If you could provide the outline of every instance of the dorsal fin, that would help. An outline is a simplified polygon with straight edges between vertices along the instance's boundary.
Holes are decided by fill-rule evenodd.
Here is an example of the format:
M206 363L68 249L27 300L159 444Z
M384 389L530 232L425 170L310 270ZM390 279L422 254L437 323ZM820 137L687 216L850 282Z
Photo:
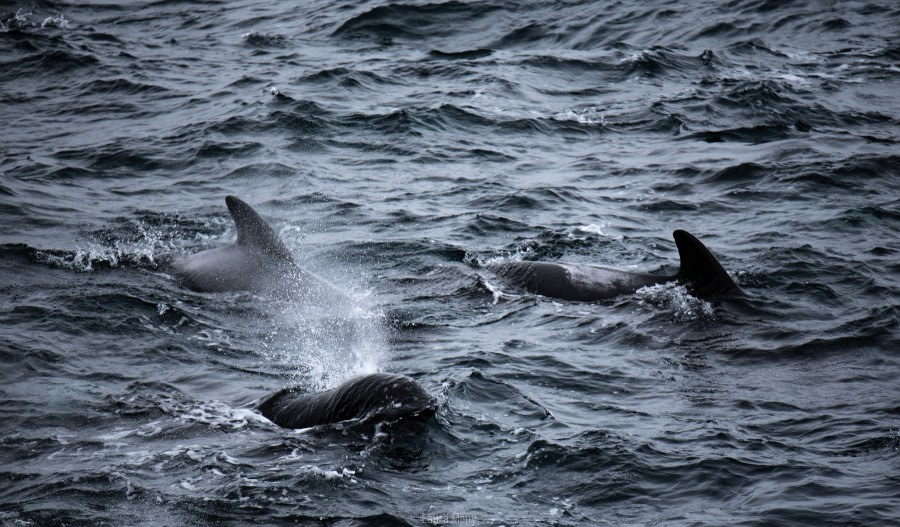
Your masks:
M251 206L234 196L228 195L225 199L227 207L234 220L237 232L237 245L247 248L253 248L271 258L288 263L294 263L290 253L272 229Z
M677 280L687 283L695 295L705 298L713 296L718 297L736 297L742 294L740 289L705 245L688 232L681 230L675 230L673 234L679 253L681 261L681 267L675 276Z

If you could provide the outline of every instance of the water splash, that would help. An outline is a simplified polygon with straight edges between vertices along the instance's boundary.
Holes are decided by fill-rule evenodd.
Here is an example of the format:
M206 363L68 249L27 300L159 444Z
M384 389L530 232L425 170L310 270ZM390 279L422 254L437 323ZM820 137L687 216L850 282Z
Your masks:
M211 427L235 430L244 429L248 427L253 423L269 425L269 421L253 410L244 408L235 408L228 404L214 400L198 404L194 403L188 406L183 406L174 410L178 418L184 421L201 423Z
M641 305L650 305L660 309L668 310L673 312L673 318L675 322L681 322L699 320L715 320L715 311L712 304L696 297L692 296L685 286L672 282L643 287L635 291Z
M590 107L580 110L582 111L570 110L556 115L557 120L570 120L575 121L581 124L595 124L606 127L607 123L604 113L600 111L595 107Z
M19 8L14 15L0 22L0 32L6 32L23 28L29 23L29 19L33 12L30 10L23 13L23 8Z
M18 9L16 13L4 20L0 20L0 33L18 30L28 27L38 27L42 28L53 27L64 29L70 28L70 23L61 12L54 16L47 16L39 25L31 22L31 18L33 14L33 6L30 10L26 11L22 8Z
M277 313L274 328L264 340L264 354L271 360L287 365L291 370L289 374L294 382L300 382L316 391L332 388L351 378L379 371L386 355L386 339L384 331L384 314L373 306L371 293L365 292L347 295L336 289L318 289L314 288L301 295L274 301Z
M533 240L529 240L519 245L513 251L505 252L499 255L482 259L478 259L479 265L483 267L489 265L513 261L523 261L531 259L536 253L535 249L537 242Z
M573 232L570 232L568 236L573 239L581 239L583 235L614 239L621 239L621 237L615 237L605 230L610 227L610 222L605 222L602 224L596 224L580 225L574 228Z
M138 233L131 239L119 240L91 241L82 247L75 241L75 251L36 250L34 257L37 262L54 267L82 272L90 272L98 270L128 266L146 267L155 269L159 264L158 259L159 255L169 253L175 249L171 242L166 240L162 232L158 229L148 226L142 222L137 222Z
M40 26L42 28L49 27L56 27L62 29L66 29L70 28L70 23L61 12L59 15L46 17L42 22Z

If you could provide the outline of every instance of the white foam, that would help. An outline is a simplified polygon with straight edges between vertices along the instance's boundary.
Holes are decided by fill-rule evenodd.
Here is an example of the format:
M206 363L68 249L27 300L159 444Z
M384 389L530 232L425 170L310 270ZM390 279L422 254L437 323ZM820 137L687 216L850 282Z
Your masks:
M555 116L559 120L571 120L583 124L597 124L603 126L608 125L604 114L595 107L588 107L579 111L573 110L568 110Z
M577 226L575 230L582 233L591 234L598 236L605 237L609 236L607 232L604 231L604 229L609 227L609 222L602 225L598 224L592 224Z
M157 266L157 255L170 252L175 248L170 243L163 241L163 233L157 229L138 222L139 233L134 241L118 240L111 243L107 243L92 241L81 247L77 241L72 241L75 248L74 252L58 254L42 251L36 251L35 258L38 262L61 268L82 272L92 272L97 267L110 267L114 268L129 264L143 265L153 267Z
M487 258L483 260L479 260L480 265L483 266L502 263L510 261L520 261L527 260L534 252L533 248L527 244L516 248L513 252L508 252L500 255Z
M23 27L27 25L31 27L36 27L36 24L32 24L29 19L33 15L33 11L23 12L23 8L19 8L14 16L9 18L7 23L0 22L0 32L5 32ZM40 24L39 28L52 27L66 29L70 27L69 22L61 12L59 15L46 17Z
M715 320L715 310L711 304L690 294L687 288L674 282L642 287L635 292L642 306L648 304L657 308L673 310L675 321L689 321L701 319Z
M222 428L239 429L247 428L251 422L269 424L269 421L253 410L244 408L235 408L218 401L211 401L198 405L194 404L176 409L176 413L181 420L192 421Z
M14 16L10 19L8 24L0 23L0 32L6 32L11 29L15 29L21 27L27 23L29 18L32 14L32 11L30 11L23 13L23 8L19 8Z
M327 480L346 479L355 483L357 481L354 477L357 472L356 470L352 470L345 467L339 470L333 469L324 469L310 465L305 465L299 469L302 471L311 474L319 476Z
M481 281L485 288L489 290L492 295L492 304L496 305L500 299L507 295L498 287L492 284L487 280L482 277Z
M639 62L646 59L649 55L649 50L640 50L620 59L618 64L631 64Z
M56 16L48 17L43 20L40 27L43 28L48 26L53 27L64 29L68 29L70 26L69 21L65 18L63 14L59 14Z

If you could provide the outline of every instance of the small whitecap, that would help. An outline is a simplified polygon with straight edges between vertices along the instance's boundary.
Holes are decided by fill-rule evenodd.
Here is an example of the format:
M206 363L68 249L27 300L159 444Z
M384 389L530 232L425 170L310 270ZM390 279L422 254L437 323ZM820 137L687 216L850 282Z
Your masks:
M648 56L647 50L640 50L629 55L619 60L619 64L629 64L638 62L644 59Z
M353 477L357 471L346 468L326 470L321 468L310 465L306 465L301 468L304 472L322 477L327 480L342 479L348 479L352 481L356 481Z
M566 110L568 111L556 115L556 118L560 120L568 120L575 121L582 124L597 124L603 126L607 124L604 114L600 112L594 107L586 108L579 111L573 110Z
M43 28L48 27L56 27L62 29L68 29L70 26L69 22L62 13L56 16L48 17L43 20L40 27Z
M19 8L14 16L4 22L0 20L0 32L6 32L24 27L28 22L29 17L32 15L32 11L23 12L23 8Z
M581 233L590 234L603 237L608 237L609 235L604 229L610 226L608 222L602 225L598 224L592 224L577 226L574 231Z
M200 404L194 403L180 405L170 410L184 421L192 421L208 425L215 428L228 428L236 430L248 427L251 422L262 423L270 422L254 410L242 408L234 408L217 400Z

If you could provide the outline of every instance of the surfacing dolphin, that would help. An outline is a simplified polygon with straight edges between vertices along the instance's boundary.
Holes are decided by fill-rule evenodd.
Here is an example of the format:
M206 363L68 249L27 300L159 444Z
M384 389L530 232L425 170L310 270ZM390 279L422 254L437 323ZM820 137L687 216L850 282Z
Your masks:
M191 290L203 292L244 291L281 294L289 296L308 295L323 298L344 298L344 294L327 281L297 266L288 250L273 230L250 205L236 197L229 195L224 199L236 226L238 240L233 245L204 251L175 259L171 269L177 280Z
M257 406L262 415L281 427L296 429L357 419L369 421L425 420L434 414L437 402L414 380L406 376L384 373L377 373L351 379L338 387L318 393L306 393L295 387L283 389L270 396Z
M694 296L709 300L741 300L744 294L708 249L694 236L684 230L676 230L673 234L680 256L681 264L679 271L673 275L657 275L627 272L586 264L556 263L532 261L511 261L485 265L488 269L532 293L560 299L579 301L596 301L613 298L620 295L633 293L642 287L670 282L676 282L687 287Z

